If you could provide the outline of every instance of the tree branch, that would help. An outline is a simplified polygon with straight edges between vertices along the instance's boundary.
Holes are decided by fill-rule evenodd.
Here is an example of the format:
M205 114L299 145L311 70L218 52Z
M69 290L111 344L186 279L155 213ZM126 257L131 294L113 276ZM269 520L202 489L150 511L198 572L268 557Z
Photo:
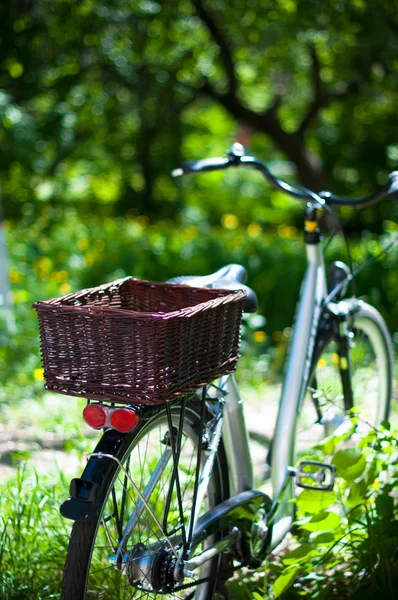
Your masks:
M237 96L233 94L229 91L224 93L218 92L206 79L200 91L208 95L219 103L239 122L247 124L257 131L261 131L271 136L278 142L292 137L294 135L285 132L280 125L276 112L279 102L277 97L269 109L263 112L258 112L251 109L246 106L239 100Z
M205 77L203 86L197 90L198 94L205 93L218 102L239 122L248 125L256 131L262 132L270 136L277 145L296 166L303 184L314 189L324 189L324 179L321 166L317 160L311 154L307 152L303 144L303 137L299 130L292 133L286 132L283 128L279 119L277 111L282 99L280 93L276 95L271 105L262 112L258 112L246 106L240 99L238 95L238 83L232 51L223 33L217 26L212 18L203 5L202 0L191 0L199 17L211 35L213 40L218 46L226 70L228 81L228 88L226 92L220 92L214 87L209 79ZM317 103L324 102L320 85L319 62L313 49L313 62L315 99ZM313 118L314 106L308 114L308 121ZM314 114L319 110L318 106Z
M217 45L219 49L221 58L225 68L228 82L229 92L235 95L237 91L238 84L236 76L234 59L233 58L232 51L225 36L220 28L216 24L213 18L204 6L201 0L192 0L192 3L200 19L205 25L210 33L213 40Z
M215 23L212 17L203 4L202 0L191 0L194 6L198 15L208 30L219 49L226 70L228 81L228 90L223 93L217 91L208 78L205 78L205 82L200 91L204 92L220 103L238 120L246 123L257 130L263 131L271 135L285 134L284 133L277 118L277 111L282 99L280 95L276 95L270 107L263 112L254 111L243 104L238 97L238 81L236 76L235 65L231 49L223 33Z
M312 77L313 99L297 131L302 137L312 121L318 114L320 110L326 103L326 96L322 89L322 86L320 74L320 63L319 58L316 52L315 46L311 44L309 47L312 63Z

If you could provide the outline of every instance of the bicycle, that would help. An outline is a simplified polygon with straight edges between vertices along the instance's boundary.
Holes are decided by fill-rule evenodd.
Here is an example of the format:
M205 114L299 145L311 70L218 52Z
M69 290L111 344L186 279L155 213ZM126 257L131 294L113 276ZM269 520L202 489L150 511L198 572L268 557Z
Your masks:
M304 237L308 264L302 285L286 362L280 405L269 457L273 493L271 498L254 487L248 435L244 420L243 403L233 374L224 374L217 382L199 386L195 392L179 395L178 390L173 401L155 405L119 403L106 386L99 394L92 393L83 414L87 423L104 432L80 477L71 481L70 498L61 505L61 515L74 521L66 562L61 596L63 600L160 597L211 599L238 567L259 565L270 551L280 543L291 528L294 518L295 486L322 491L332 490L335 475L334 465L307 459L300 443L313 443L315 438L306 430L316 428L323 440L333 431L354 432L350 411L364 400L360 386L364 376L370 403L367 421L376 426L389 417L392 385L392 346L385 322L376 309L356 297L346 297L347 285L356 275L341 261L332 265L327 282L318 216L332 205L366 206L387 196L398 197L398 172L392 173L386 185L370 196L354 199L339 197L329 192L316 193L276 178L262 161L245 154L241 144L234 144L225 157L188 162L174 172L174 176L237 167L252 167L260 171L274 187L305 202ZM188 289L232 290L242 298L244 312L255 312L257 305L255 293L245 285L246 271L241 265L228 265L211 275L200 277L175 277L168 285ZM70 370L58 377L58 392L82 394L75 388L76 370ZM339 380L343 404L322 402L323 386L333 385ZM95 293L89 290L83 303L81 294L67 296L65 312L79 303L79 308ZM100 335L110 335L105 316ZM46 377L55 358L52 354L45 366ZM74 320L74 327L83 334L84 324ZM359 359L359 377L354 373L355 358ZM308 402L313 410L313 418L309 418ZM105 296L104 285L97 294ZM98 340L90 352L97 352ZM107 307L115 301L106 299ZM82 339L76 339L78 350ZM58 353L66 353L64 345Z

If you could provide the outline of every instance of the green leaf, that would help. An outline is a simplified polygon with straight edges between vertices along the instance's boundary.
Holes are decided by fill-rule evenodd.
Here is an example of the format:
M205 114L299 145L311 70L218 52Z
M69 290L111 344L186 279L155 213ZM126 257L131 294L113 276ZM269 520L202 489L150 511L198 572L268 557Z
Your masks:
M317 546L320 545L329 545L335 542L336 540L336 535L330 532L323 532L319 533L317 532L313 532L315 533L311 535L311 541L313 541Z
M335 450L336 446L336 442L334 438L331 438L326 440L323 444L321 444L318 446L325 456L328 456L333 454Z
M312 532L319 531L329 531L334 529L339 526L341 522L341 517L337 513L331 512L322 511L319 513L314 515L309 522L301 526L301 528Z
M329 492L320 491L316 490L312 490L305 489L301 493L296 500L296 504L299 509L304 512L309 513L315 514L327 508L335 503L336 499L335 493L333 491Z
M387 494L382 494L376 498L375 504L378 515L382 518L388 518L393 515L394 507L394 501L392 497Z
M360 440L357 446L359 448L365 448L371 446L377 438L378 433L374 430L372 430Z
M332 464L336 465L337 473L337 477L341 477L347 481L353 481L362 475L366 467L366 455L357 448L347 448L349 449L339 450L332 459Z
M371 485L372 485L379 473L379 468L378 470L376 461L372 461L367 467L364 474L364 481L367 488Z
M363 503L366 495L367 490L367 486L366 481L362 479L359 482L352 485L346 502L348 507L353 507Z
M336 450L339 445L350 437L354 433L356 426L355 419L352 417L350 420L350 425L348 429L346 429L342 435L333 434L324 441L321 445L317 446L320 449L322 449L323 453L328 456L333 454Z
M288 553L283 557L282 562L287 565L296 565L306 559L306 558L317 554L316 550L315 550L313 545L308 543L303 543L298 547Z
M299 569L299 566L287 569L275 580L274 585L274 597L276 598L280 597L283 592L292 584L296 574Z

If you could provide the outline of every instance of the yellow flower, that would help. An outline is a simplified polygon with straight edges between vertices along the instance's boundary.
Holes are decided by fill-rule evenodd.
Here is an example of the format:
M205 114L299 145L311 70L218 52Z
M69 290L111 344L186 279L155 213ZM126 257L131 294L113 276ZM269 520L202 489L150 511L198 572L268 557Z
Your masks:
M43 256L37 260L36 265L38 269L46 273L49 273L52 267L52 262L50 258L45 256Z
M227 229L233 230L237 228L239 224L239 220L237 216L233 214L224 214L221 219L221 223L224 228Z
M65 270L61 270L59 271L55 271L52 275L51 277L56 281L60 283L61 283L65 282L68 278L68 274Z
M250 238L258 238L261 233L262 229L260 225L257 223L251 223L247 228L247 232Z
M85 258L86 266L92 266L95 262L95 255L91 254L87 254Z
M266 341L267 337L267 334L263 331L257 331L253 333L253 340L258 343L262 343Z
M9 276L11 283L18 283L21 279L21 274L17 271L13 269L12 269L9 274Z
M298 236L298 231L296 227L289 225L283 225L283 224L278 227L278 233L280 237L288 239L292 239Z
M87 238L80 238L78 241L77 245L79 249L79 250L83 251L87 249L89 246L89 242Z
M38 368L34 369L34 378L38 380L43 380L44 378L44 372L42 368Z
M193 226L189 226L183 233L183 235L184 239L189 240L196 238L199 234L199 228L195 225L191 225Z
M71 286L67 283L62 283L60 286L60 292L62 295L66 295L70 293L71 291Z

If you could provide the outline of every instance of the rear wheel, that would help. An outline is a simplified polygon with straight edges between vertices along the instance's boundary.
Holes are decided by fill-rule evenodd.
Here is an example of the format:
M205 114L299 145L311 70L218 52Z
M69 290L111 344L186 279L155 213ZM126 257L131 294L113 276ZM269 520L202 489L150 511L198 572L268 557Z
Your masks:
M66 600L81 600L86 599L117 600L153 598L191 598L210 600L213 596L219 562L218 556L205 564L195 578L185 578L182 585L176 585L173 576L173 568L181 540L183 521L186 527L191 513L197 455L198 437L201 431L200 416L193 406L186 406L182 424L181 452L179 462L179 476L182 500L182 515L177 501L176 484L172 488L170 505L165 517L165 513L173 467L173 458L171 454L169 424L166 408L163 407L134 433L128 450L122 460L123 468L117 467L113 481L105 495L101 512L97 520L75 522L72 531L65 568L61 599ZM228 498L228 472L222 447L220 447L216 459L201 513ZM181 415L181 407L178 403L171 408L173 435L177 436ZM125 536L126 526L128 522L131 533ZM146 499L144 504L135 486ZM209 578L199 586L196 581ZM176 590L176 588L190 585L185 589Z
M350 418L353 407L359 419L355 431L355 436L364 435L370 428L378 425L389 418L392 389L392 345L386 324L377 310L364 302L360 302L360 307L347 327L347 356L342 356L341 348L332 328L329 335L325 336L318 349L303 406L298 420L296 432L296 457L306 455L311 447L320 443L331 434L349 431L352 426ZM346 380L349 372L351 381Z

